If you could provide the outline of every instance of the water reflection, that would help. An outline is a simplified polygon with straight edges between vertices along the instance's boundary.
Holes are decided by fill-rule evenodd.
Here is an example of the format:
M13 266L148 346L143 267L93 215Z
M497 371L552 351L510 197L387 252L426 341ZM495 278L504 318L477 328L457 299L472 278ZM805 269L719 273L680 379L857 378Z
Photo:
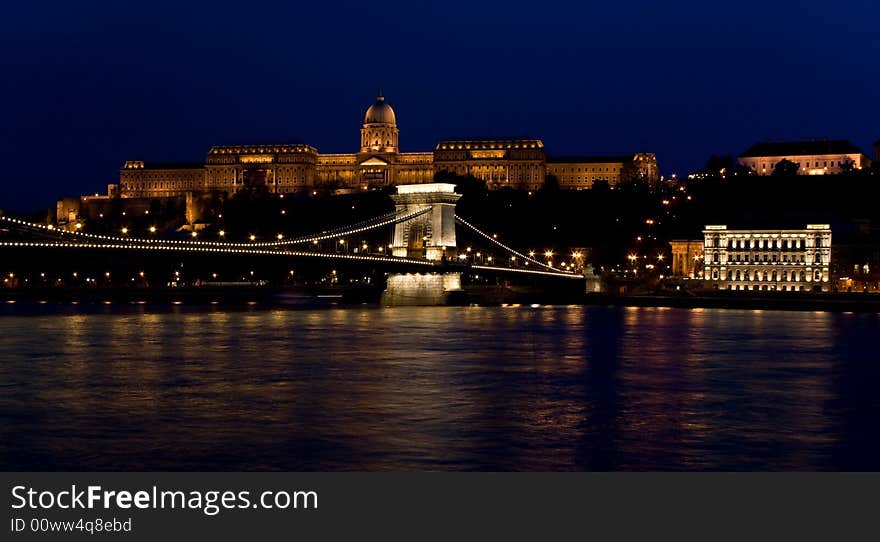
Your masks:
M16 315L0 317L0 459L7 470L69 469L74 470L376 470L477 469L481 470L878 469L880 446L873 427L878 414L878 368L871 355L880 320L876 315L791 312L592 307L532 308L453 307L295 311L107 311L97 314Z

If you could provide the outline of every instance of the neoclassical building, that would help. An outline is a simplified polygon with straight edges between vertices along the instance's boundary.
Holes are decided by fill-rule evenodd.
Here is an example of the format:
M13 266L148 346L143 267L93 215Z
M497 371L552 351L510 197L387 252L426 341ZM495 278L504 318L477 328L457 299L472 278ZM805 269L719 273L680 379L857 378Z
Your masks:
M704 230L703 265L703 279L709 281L720 289L732 290L795 291L830 291L831 231L829 224L808 224L805 229L777 230L730 230L724 225L707 225Z
M703 257L704 247L704 240L685 240L671 240L670 243L672 255L672 276L676 277L699 278L702 271L701 261Z
M534 190L542 188L547 175L554 175L562 189L586 189L601 180L613 185L630 175L654 180L659 177L655 155L650 153L611 157L584 157L548 158L541 140L525 138L449 140L439 142L431 152L400 152L398 127L395 112L382 95L366 111L360 134L360 151L352 154L322 154L314 147L304 144L228 145L213 146L201 163L168 164L132 160L124 162L117 185L110 185L109 195L117 194L124 198L154 198L183 196L189 193L220 191L231 193L246 186L265 186L270 192L284 193L317 189L362 189L401 184L433 183L435 174L444 171L461 175L471 175L485 181L490 189L507 188Z

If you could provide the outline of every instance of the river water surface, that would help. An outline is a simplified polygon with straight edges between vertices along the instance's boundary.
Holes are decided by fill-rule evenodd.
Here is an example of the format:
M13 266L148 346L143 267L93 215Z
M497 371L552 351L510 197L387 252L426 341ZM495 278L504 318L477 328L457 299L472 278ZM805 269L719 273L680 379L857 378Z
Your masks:
M880 354L880 314L601 307L484 308L480 307L362 308L303 310L166 309L17 307L0 312L0 468L10 470L880 470Z

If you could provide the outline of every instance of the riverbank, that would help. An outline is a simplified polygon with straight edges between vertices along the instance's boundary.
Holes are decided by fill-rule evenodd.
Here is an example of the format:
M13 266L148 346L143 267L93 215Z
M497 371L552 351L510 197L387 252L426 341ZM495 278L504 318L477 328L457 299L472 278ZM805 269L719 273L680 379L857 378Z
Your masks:
M764 293L760 295L722 292L715 294L711 293L695 295L670 295L657 294L629 295L585 294L583 304L594 305L636 306L650 306L684 308L714 308L760 310L813 311L848 312L880 312L880 294L842 293Z
M328 287L278 287L256 285L141 288L29 288L0 290L0 303L7 305L21 304L86 305L200 305L292 307L312 308L359 305L379 305L382 291L376 286ZM761 310L852 312L880 312L880 295L856 293L773 293L749 294L736 292L672 293L656 293L623 295L495 286L468 286L448 297L448 305L506 306L515 305L594 305Z

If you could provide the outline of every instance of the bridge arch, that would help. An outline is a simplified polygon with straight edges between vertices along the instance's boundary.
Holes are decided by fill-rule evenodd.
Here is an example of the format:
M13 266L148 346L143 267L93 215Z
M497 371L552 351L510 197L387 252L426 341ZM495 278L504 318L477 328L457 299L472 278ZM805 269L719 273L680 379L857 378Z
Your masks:
M398 215L414 214L425 211L411 219L395 224L392 243L392 252L395 257L422 258L434 261L453 259L457 256L455 227L455 206L461 195L454 192L455 184L443 183L404 185L398 186L397 193L393 197Z

